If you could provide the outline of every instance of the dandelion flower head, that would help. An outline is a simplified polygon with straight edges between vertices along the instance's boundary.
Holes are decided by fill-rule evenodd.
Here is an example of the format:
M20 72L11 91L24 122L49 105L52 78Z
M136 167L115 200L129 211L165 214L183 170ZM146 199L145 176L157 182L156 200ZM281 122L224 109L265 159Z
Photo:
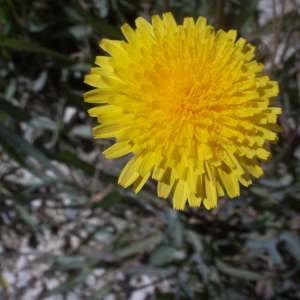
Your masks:
M200 206L202 202L206 208L210 209L217 206L217 199L226 193L232 198L240 194L240 183L245 186L251 184L250 174L258 178L263 172L257 159L268 160L271 155L265 145L265 141L277 143L276 131L281 131L280 126L276 124L280 108L270 106L274 101L273 97L278 94L278 85L263 74L264 65L253 60L255 48L242 38L236 39L237 33L234 29L227 32L220 30L215 32L214 28L206 24L206 19L200 16L195 23L193 18L185 18L182 25L177 25L171 13L165 13L161 19L158 15L152 16L152 24L141 17L135 20L136 30L132 29L127 23L121 27L127 42L123 41L103 39L99 46L110 55L97 57L95 62L99 67L91 68L91 74L85 77L85 82L95 88L85 94L85 101L97 104L89 112L90 116L97 117L100 124L94 128L94 138L115 138L117 142L103 153L108 158L116 158L130 153L134 154L122 171L118 181L122 186L127 187L134 183L134 191L138 193L150 176L158 181L157 190L158 196L166 198L172 193L174 209L184 209L186 202L191 206Z

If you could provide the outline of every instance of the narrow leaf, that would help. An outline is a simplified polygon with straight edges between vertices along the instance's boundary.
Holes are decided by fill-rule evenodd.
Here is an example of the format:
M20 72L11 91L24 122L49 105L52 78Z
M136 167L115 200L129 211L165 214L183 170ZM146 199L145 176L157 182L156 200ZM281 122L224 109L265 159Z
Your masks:
M222 272L228 275L239 278L247 280L253 280L255 281L264 279L264 277L258 273L250 271L243 270L232 267L226 263L221 260L217 258L215 258L215 263L218 269Z
M64 178L64 176L57 168L53 166L46 156L20 136L14 132L0 124L0 144L2 140L3 141L7 142L18 149L26 155L30 156L34 158L38 161L46 168L49 170L51 170L57 175L62 178Z

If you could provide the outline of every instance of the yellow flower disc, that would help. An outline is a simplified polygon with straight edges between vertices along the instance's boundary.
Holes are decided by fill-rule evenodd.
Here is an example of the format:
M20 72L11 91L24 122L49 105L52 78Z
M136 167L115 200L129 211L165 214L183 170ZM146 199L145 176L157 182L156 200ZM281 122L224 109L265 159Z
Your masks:
M94 138L116 138L116 143L103 152L107 158L116 158L132 152L134 156L127 164L120 175L119 183L126 188L134 182L134 192L138 192L151 175L158 183L158 196L165 198L172 192L174 209L184 209L187 199L190 206L200 206L202 201L208 210L217 206L217 198L227 193L231 198L240 195L239 182L245 186L251 184L250 174L258 178L263 172L257 159L266 160L270 157L270 153L264 145L265 141L277 143L277 135L272 131L280 131L281 127L276 124L280 108L268 106L274 102L273 97L278 94L278 85L262 73L264 65L254 60L254 47L241 38L236 41L236 30L215 32L213 27L206 24L206 19L200 16L195 24L193 18L185 18L183 25L177 25L171 13L165 13L162 20L157 14L152 19L152 25L141 17L136 20L137 29L133 29L126 23L121 29L128 42L104 39L99 46L111 56L100 56L96 58L97 67L91 69L91 74L85 77L85 82L97 89L85 93L85 101L99 105L89 110L90 115L98 118L100 125L94 128Z

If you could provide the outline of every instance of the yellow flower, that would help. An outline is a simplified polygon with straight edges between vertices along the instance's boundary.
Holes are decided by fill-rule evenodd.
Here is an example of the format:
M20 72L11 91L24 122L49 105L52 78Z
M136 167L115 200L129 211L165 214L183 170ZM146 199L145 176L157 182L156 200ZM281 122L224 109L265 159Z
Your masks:
M200 16L195 24L193 18L185 18L183 25L177 25L171 13L165 13L162 20L157 14L152 19L152 25L140 17L135 21L137 27L134 31L128 24L122 25L122 31L128 42L102 39L100 47L111 55L96 57L97 68L91 68L91 74L85 77L85 82L97 89L85 93L85 101L99 105L89 110L90 115L98 118L100 125L94 128L94 138L116 138L116 143L103 152L107 158L116 158L132 152L134 156L127 164L120 175L119 183L126 188L134 182L134 192L138 192L151 175L158 183L158 196L165 198L172 192L174 209L184 209L186 201L192 206L200 206L202 201L207 210L217 206L217 198L223 196L226 191L231 198L240 195L239 182L245 186L251 184L249 173L258 178L263 172L257 159L266 160L270 157L270 153L264 145L265 141L276 143L278 138L273 131L280 131L281 127L275 123L282 109L268 106L274 102L273 97L278 94L278 84L262 74L264 66L254 60L254 47L241 38L236 41L236 30L215 32L213 27L206 24L206 19Z

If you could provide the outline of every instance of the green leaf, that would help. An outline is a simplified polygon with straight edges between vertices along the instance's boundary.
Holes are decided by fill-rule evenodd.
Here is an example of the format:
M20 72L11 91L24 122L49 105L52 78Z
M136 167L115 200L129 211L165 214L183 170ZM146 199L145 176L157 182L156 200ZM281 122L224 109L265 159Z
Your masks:
M163 246L158 247L151 256L150 259L150 264L156 266L161 266L169 263L175 261L180 261L186 258L186 252L182 249L177 249L174 247L166 245L161 245Z
M0 143L4 141L5 143L9 143L10 144L19 150L26 155L30 156L37 160L38 161L47 169L52 171L57 175L62 178L64 178L64 175L54 166L51 163L45 155L40 152L40 151L30 144L24 139L14 132L0 124Z
M253 193L253 194L263 198L269 198L271 197L269 192L267 188L266 187L262 187L255 185L257 186L253 186L248 189Z
M300 264L299 262L293 266L292 269L286 271L282 274L282 278L286 279L291 277L295 275L300 269Z
M295 15L292 11L291 13L285 14L282 19L282 31L292 32L295 31L299 31L300 27L300 15ZM256 31L247 36L247 41L252 41L258 38L261 38L265 35L272 33L274 30L274 23L273 19L268 22L262 26Z
M86 10L78 3L74 3L73 7L84 20L89 24L96 30L105 35L112 38L118 39L122 39L124 38L122 34L120 29L117 29L116 27L95 18Z
M69 256L54 256L49 258L48 261L50 263L54 264L54 266L56 269L63 270L70 270L81 269L87 266L88 262L86 257L79 255L71 255Z
M37 182L31 183L31 182L27 184L26 188L23 190L22 194L25 195L29 195L33 193L41 188L47 188L52 187L56 185L58 181L50 177L46 179L48 180L44 180L41 182L35 183ZM63 184L60 190L63 191L63 187L66 186ZM47 197L47 193L43 193L43 196Z
M103 199L100 203L101 207L108 208L108 207L112 207L116 205L121 202L123 198L121 194L120 196L120 193L116 191L113 191L103 198Z
M38 169L27 161L26 158L17 152L16 150L3 140L1 141L0 141L2 148L12 160L16 161L19 165L25 168L29 171L36 176L40 178L45 179L49 178L45 173Z
M134 266L136 267L131 267L131 268L127 270L127 274L132 275L144 275L162 277L166 277L171 276L175 274L177 270L175 267L159 268L148 266Z
M82 160L77 157L77 155L71 152L66 150L59 153L59 154L51 152L51 151L44 149L43 152L48 158L70 165L80 169L85 172L86 175L90 176L94 176L95 172L95 168L89 164ZM101 171L99 176L99 180L105 182L113 182L115 183L119 180L116 176L108 174L103 171Z
M93 106L89 105L83 101L83 96L84 92L79 91L75 91L71 89L69 85L63 82L62 81L61 86L63 91L66 99L69 102L80 110L84 111L85 112L91 107Z
M124 24L128 22L127 21L122 11L119 7L118 2L117 0L111 0L111 4L112 10L114 10L116 15L120 22L120 23Z
M62 126L63 125L58 122L56 122L47 117L39 116L34 116L30 121L28 124L28 125L41 130L47 130L56 133L59 131Z
M62 151L58 154L50 152L45 150L44 153L49 157L58 161L66 164L71 165L83 171L89 176L93 176L95 173L95 168L89 164L79 159L76 154L66 150Z
M286 231L287 232L284 232L280 235L279 240L284 241L286 245L286 249L295 259L299 264L300 260L300 244L299 237L295 235L290 232Z
M14 119L18 121L26 122L29 126L43 130L48 130L54 132L58 131L60 127L60 124L51 120L49 118L32 114L29 112L14 105L7 101L2 97L0 97L0 112L1 110L4 112L9 115Z
M201 238L201 236L192 230L186 230L185 232L187 236L187 241L191 244L192 244L196 253L201 253L203 250L203 246Z
M51 49L35 45L31 42L27 42L11 38L6 38L0 42L0 45L6 47L11 48L15 50L22 51L26 51L30 52L39 53L51 56L62 60L67 61L70 63L75 63L75 61L69 57L65 55L59 53Z
M90 297L86 297L85 300L95 300L104 299L104 297L108 295L111 290L112 290L113 286L111 283L106 283L91 296Z
M52 290L43 295L42 299L47 297L61 293L66 292L73 290L73 288L80 284L84 283L87 278L93 271L93 269L88 269L80 272L74 276L69 280L68 280Z
M12 191L7 187L5 185L3 181L1 182L0 183L0 192L4 195L10 198L14 198L14 194L13 191Z
M241 4L241 10L239 15L234 20L232 27L238 29L242 27L244 23L246 23L247 22L249 17L252 17L253 14L257 8L258 2L258 0L243 0Z
M217 268L222 272L228 275L239 278L247 280L251 280L255 281L264 279L264 277L258 273L250 271L243 270L232 267L226 263L221 260L217 258L215 258L215 263Z
M9 115L14 119L18 121L28 122L31 120L32 116L26 111L14 105L7 101L2 97L0 97L0 111L2 111Z
M119 261L118 257L112 254L107 252L99 251L100 250L89 246L81 245L79 249L79 252L84 256L87 258L91 259L98 262L117 262ZM96 232L99 232L99 229L97 229Z
M18 212L21 217L34 232L42 233L41 232L41 231L33 219L31 215L25 207L21 205L15 203L15 208L17 212Z
M254 249L260 251L267 251L269 256L275 264L280 265L283 263L283 260L280 254L277 249L277 245L278 241L277 238L270 238L268 239L256 241L254 240L250 240L246 243L245 247L250 249Z
M133 255L136 254L148 251L156 247L156 245L162 242L163 238L162 234L158 233L158 234L153 235L141 241L140 241L133 243L114 252L115 255L121 259L123 259Z

